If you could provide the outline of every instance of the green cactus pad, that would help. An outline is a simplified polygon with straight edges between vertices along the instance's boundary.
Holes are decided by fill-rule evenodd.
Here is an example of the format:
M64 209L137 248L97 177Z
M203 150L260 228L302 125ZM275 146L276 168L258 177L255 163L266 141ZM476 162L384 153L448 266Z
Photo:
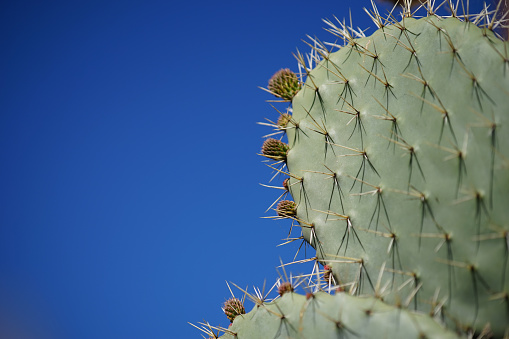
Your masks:
M451 339L460 337L454 333L446 330L429 316L412 312L387 305L374 298L366 298L354 297L344 293L333 295L322 292L306 296L294 293L286 293L280 298L275 301L255 306L250 313L237 317L222 338L257 339L261 338L282 339L290 338L295 339L324 338L394 338L417 339L424 338Z
M291 175L289 189L297 205L297 215L304 237L317 251L317 259L331 268L336 282L355 295L376 295L389 303L442 316L450 327L462 331L480 331L489 323L495 335L502 337L509 327L509 43L500 40L490 31L456 19L431 16L422 19L406 18L402 22L381 28L371 36L351 40L337 52L323 55L323 59L308 75L306 82L292 101L294 128L287 128L289 147L286 162Z

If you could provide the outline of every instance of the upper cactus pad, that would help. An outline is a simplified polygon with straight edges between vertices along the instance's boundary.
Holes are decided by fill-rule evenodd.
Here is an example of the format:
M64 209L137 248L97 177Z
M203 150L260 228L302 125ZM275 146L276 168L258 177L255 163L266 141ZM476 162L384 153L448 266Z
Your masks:
M430 16L422 19L405 18L402 22L379 29L371 36L352 40L337 52L323 55L323 59L308 75L306 83L292 101L293 115L287 131L290 149L287 154L287 165L291 175L289 189L297 205L297 216L305 239L316 248L318 260L332 268L336 282L355 294L374 294L387 301L444 317L450 325L462 330L481 330L489 323L495 334L500 336L509 329L509 137L509 44L496 38L491 31L457 19Z

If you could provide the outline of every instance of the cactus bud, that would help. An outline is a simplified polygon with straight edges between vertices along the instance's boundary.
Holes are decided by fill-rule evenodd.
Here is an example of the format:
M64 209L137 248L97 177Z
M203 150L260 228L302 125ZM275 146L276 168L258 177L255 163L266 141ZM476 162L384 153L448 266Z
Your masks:
M268 88L274 95L283 99L286 101L291 101L301 87L299 80L296 74L289 69L285 68L278 71L271 77L268 84Z
M294 289L291 283L289 282L282 282L278 288L278 292L280 296L281 296L286 293L290 292L290 293L294 291Z
M289 191L289 178L287 178L283 181L283 185L282 183L284 189L287 191Z
M230 321L231 322L233 322L236 316L247 313L245 311L245 309L243 304L239 299L235 298L229 298L223 305L222 309L225 314Z
M331 268L329 265L326 265L325 264L324 269L323 277L325 281L329 282L331 278L332 269Z
M276 160L286 160L286 156L288 149L289 151L289 146L285 143L276 139L270 138L265 140L263 144L261 152L265 156L271 159Z
M283 200L278 203L276 210L279 216L284 217L288 217L295 216L297 212L297 207L295 202L287 200Z
M291 114L285 113L283 115L282 113L278 119L277 124L280 129L285 129L290 121L292 117Z

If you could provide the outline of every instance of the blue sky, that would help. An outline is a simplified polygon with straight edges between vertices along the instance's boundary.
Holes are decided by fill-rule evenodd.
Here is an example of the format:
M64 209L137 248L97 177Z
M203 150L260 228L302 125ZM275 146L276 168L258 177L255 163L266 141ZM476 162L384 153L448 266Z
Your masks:
M303 1L193 1L173 3L166 1L18 1L0 3L0 146L0 330L0 334L13 333L31 338L199 338L201 333L188 324L205 320L217 325L229 325L219 306L230 296L225 281L231 281L242 287L275 283L280 256L284 262L292 259L296 246L276 247L287 234L288 223L262 219L265 210L280 193L258 185L269 181L271 173L257 154L268 129L255 123L266 118L277 119L277 114L265 101L272 97L259 89L281 67L297 68L292 52L309 49L302 41L308 33L326 41L334 38L323 30L322 18L345 17L351 7L355 26L375 27L361 8L370 1L332 1L315 4Z

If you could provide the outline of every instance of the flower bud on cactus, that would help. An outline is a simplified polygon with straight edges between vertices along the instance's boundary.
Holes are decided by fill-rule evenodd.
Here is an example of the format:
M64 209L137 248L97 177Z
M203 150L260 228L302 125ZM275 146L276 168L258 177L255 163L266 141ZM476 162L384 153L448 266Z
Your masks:
M282 282L278 288L278 292L280 296L281 296L286 293L290 292L290 293L294 291L294 289L293 285L289 282Z
M295 203L295 202L287 200L283 200L278 203L276 210L279 216L284 217L288 217L295 216L297 212L297 207Z
M277 124L281 129L285 129L290 121L291 121L291 114L285 113L283 114L281 114L277 122Z
M286 156L288 149L289 151L289 146L285 143L276 139L270 138L265 140L262 147L262 154L268 158L275 160L286 160Z
M329 265L325 265L324 268L324 272L323 277L326 282L327 282L331 281L331 277L332 269Z
M283 182L283 187L287 192L289 189L289 178L286 178Z
M286 69L282 69L275 73L270 79L268 84L268 88L270 92L276 96L281 98L287 101L291 101L297 92L300 90L301 86L298 78L296 74L289 69L287 67Z
M231 298L225 302L222 309L223 311L226 315L230 322L233 322L236 316L247 313L245 311L245 309L243 304L239 299L235 298Z

